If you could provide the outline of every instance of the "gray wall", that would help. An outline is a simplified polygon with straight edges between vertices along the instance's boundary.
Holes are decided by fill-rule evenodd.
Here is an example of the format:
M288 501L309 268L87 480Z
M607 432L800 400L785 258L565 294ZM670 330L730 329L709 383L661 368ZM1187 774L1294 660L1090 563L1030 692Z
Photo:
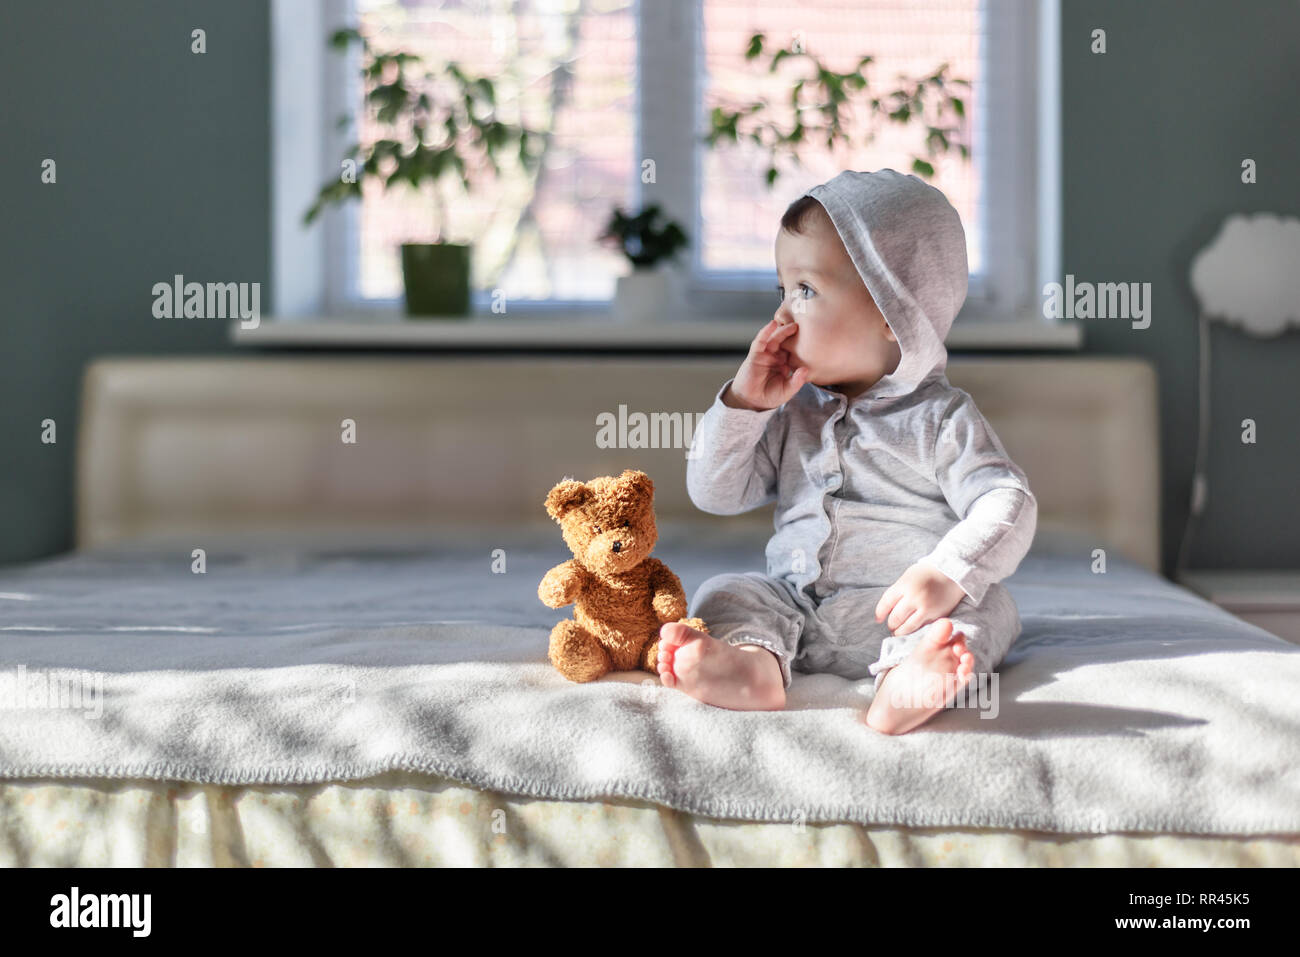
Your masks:
M76 397L85 360L114 353L207 353L229 350L220 320L159 320L151 317L151 285L179 273L202 280L263 281L263 303L269 302L269 19L266 3L136 2L43 2L0 6L0 89L7 91L0 169L0 400L0 562L44 556L71 547ZM1084 320L1087 351L1150 356L1161 375L1165 566L1171 567L1184 526L1196 439L1196 305L1186 279L1189 260L1233 211L1300 214L1300 132L1294 123L1300 5L1288 0L1224 3L1205 0L1065 0L1062 17L1064 124L1064 271L1090 282L1151 281L1155 306L1150 328L1138 331L1120 320ZM1214 325L1208 508L1193 537L1192 566L1300 566L1300 545L1289 532L1296 527L1296 444L1290 418L1296 408L1300 347L1294 332L1266 342ZM50 416L60 424L56 447L39 443L39 421ZM1259 184L1241 185L1238 164L1247 155L1259 163ZM1258 445L1241 445L1239 424L1244 417L1258 422ZM1099 57L1088 50L1093 27L1107 29L1108 53ZM58 162L58 184L39 183L40 161L49 156ZM207 29L208 53L190 54L190 30Z
M266 2L210 2L21 0L0 6L0 86L4 98L0 176L0 515L0 562L38 557L70 548L73 535L73 473L79 380L87 359L107 354L210 353L228 350L226 322L213 319L165 320L152 317L152 285L178 273L200 281L262 282L263 303L268 302L269 244L269 14ZM57 421L57 445L40 443L40 421L48 417ZM41 162L48 157L57 162L57 184L41 184ZM207 53L191 54L191 30L206 29Z
M1150 328L1137 331L1121 320L1083 320L1087 352L1145 355L1158 367L1161 383L1164 554L1166 571L1171 570L1185 525L1196 449L1198 308L1188 280L1190 261L1232 212L1300 215L1300 132L1294 99L1300 87L1300 4L1290 0L1250 0L1230 4L1213 0L1066 0L1062 9L1064 239L1063 270L1082 282L1151 282L1153 307ZM1213 321L1210 338L1212 407L1206 459L1209 488L1208 507L1192 530L1189 567L1300 567L1295 414L1300 403L1300 337L1294 332L1263 340ZM1239 165L1245 157L1258 162L1258 183L1242 185ZM1257 423L1257 444L1242 444L1240 422L1248 417ZM1094 28L1107 30L1107 53L1089 52Z

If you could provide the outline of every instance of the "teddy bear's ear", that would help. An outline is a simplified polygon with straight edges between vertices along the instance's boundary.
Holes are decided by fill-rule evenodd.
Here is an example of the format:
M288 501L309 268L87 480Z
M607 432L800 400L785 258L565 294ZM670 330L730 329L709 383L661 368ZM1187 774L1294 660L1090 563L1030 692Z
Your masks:
M643 471L627 469L619 476L619 481L627 485L636 496L653 497L654 485L650 477Z
M551 517L558 522L572 509L584 503L588 498L590 491L585 483L570 479L566 479L552 488L545 501L546 510Z

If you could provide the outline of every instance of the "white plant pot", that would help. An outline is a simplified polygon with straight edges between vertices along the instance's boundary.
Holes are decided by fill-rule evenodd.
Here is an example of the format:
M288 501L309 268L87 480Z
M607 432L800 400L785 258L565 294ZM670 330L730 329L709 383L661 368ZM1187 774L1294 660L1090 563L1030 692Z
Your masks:
M645 268L633 269L632 274L618 277L612 313L614 320L621 322L656 322L671 319L677 310L676 282L671 272L666 269Z

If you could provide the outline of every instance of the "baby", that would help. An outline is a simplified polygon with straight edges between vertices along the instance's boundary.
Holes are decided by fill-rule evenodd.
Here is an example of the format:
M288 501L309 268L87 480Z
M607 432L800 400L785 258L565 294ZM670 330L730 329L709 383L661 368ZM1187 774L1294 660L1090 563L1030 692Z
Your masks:
M774 248L781 301L773 319L758 332L736 375L723 385L695 431L687 468L688 493L697 507L712 514L735 515L775 501L774 533L766 548L768 571L710 577L695 593L687 614L707 621L711 635L674 622L661 627L657 666L662 682L711 705L740 710L783 709L793 669L875 679L875 694L862 719L876 731L897 735L912 730L949 705L972 678L995 670L1022 630L1016 605L1000 581L1014 571L1029 548L1036 527L1037 505L1025 479L969 396L947 382L945 336L967 295L966 238L958 214L941 192L913 176L887 169L874 172L845 171L795 200L783 216Z

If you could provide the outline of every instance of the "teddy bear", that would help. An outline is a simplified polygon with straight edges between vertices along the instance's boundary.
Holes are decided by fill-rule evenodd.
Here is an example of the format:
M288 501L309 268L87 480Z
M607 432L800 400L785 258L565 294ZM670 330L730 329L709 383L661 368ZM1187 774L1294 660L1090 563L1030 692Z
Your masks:
M707 633L703 620L684 617L687 605L681 581L661 560L649 556L657 541L652 479L642 471L627 469L619 477L602 476L585 483L567 477L551 489L545 500L546 511L559 525L573 558L551 569L539 583L538 596L550 609L574 604L574 618L559 622L550 633L549 660L562 675L574 682L591 682L610 672L644 669L656 675L660 626L678 621Z

